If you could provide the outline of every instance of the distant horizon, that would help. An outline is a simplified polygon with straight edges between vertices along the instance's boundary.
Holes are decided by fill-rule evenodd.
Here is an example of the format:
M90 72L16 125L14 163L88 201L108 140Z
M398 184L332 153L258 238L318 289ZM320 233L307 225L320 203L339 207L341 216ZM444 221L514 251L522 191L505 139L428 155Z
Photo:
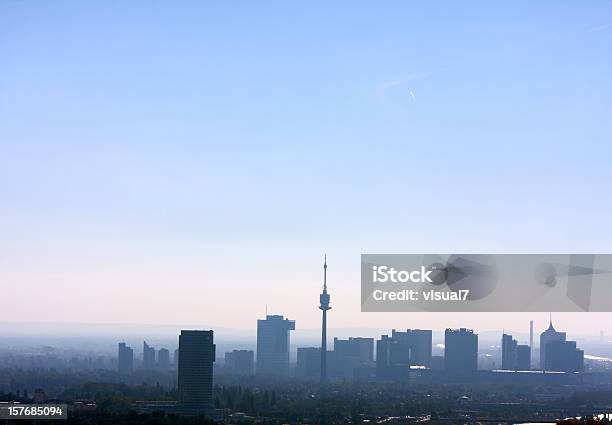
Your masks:
M225 338L234 336L239 337L256 336L256 326L251 329L217 326L210 326L203 324L172 324L101 322L58 322L0 321L0 331L5 337L13 332L22 334L29 337L43 334L39 329L44 329L45 335L64 336L86 336L78 332L90 331L92 336L106 336L111 337L114 333L130 331L123 335L149 335L153 336L170 335L166 333L188 329L203 329L215 331L215 335L222 334ZM437 333L443 333L445 329L466 327L474 330L477 334L509 333L515 336L525 337L529 335L529 331L516 328L482 328L457 325L458 326L428 327L362 327L358 326L340 327L328 327L328 338L332 340L335 332L340 339L349 336L359 337L361 332L371 336L373 332L381 335L386 333L390 334L392 330L419 329L429 329ZM586 332L571 332L554 323L553 318L553 324L557 330L565 331L570 335L576 335L588 338L599 338L601 329L607 335L609 334L603 328L592 333ZM320 338L320 328L312 327L303 329L296 325L296 331L291 331L292 335L299 334L312 334L312 338ZM547 328L548 324L540 329L534 326L534 337L539 337L539 334ZM58 329L57 333L49 334L50 329ZM349 335L348 332L357 332L353 335ZM11 330L11 326L19 328ZM100 329L107 326L108 330Z
M121 2L0 0L0 298L0 419L38 421L63 418L67 423L255 424L266 423L350 424L553 423L612 419L612 195L612 0L589 2L480 1L288 2L131 0Z

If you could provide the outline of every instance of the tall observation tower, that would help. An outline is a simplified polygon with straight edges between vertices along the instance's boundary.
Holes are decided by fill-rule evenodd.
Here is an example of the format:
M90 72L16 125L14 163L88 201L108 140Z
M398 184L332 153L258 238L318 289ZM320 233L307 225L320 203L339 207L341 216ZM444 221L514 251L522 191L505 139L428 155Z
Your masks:
M319 307L322 311L322 330L321 353L321 373L320 378L323 383L326 379L327 372L326 363L326 355L327 351L326 346L326 338L327 322L326 317L327 311L331 309L330 304L330 296L327 291L326 278L327 267L326 260L326 256L325 254L324 267L324 274L323 291L320 295L320 305Z

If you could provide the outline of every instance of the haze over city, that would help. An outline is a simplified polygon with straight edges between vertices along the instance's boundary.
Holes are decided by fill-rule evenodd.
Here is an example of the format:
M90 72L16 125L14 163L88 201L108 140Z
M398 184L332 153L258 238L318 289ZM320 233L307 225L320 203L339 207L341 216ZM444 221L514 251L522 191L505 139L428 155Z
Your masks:
M61 419L65 425L477 425L485 424L608 425L612 422L612 166L612 1L321 1L72 1L0 0L0 423L37 424Z

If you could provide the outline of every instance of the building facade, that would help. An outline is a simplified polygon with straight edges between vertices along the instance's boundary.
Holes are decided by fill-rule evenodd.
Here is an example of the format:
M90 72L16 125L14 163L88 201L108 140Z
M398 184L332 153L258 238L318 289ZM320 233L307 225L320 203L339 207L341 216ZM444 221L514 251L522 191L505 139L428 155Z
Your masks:
M320 379L321 363L321 349L318 347L299 347L297 350L297 362L295 372L296 377L304 379Z
M264 319L257 320L257 356L256 373L259 375L268 375L289 376L290 337L290 331L295 329L295 321L286 319L281 315L269 315Z
M508 334L502 334L502 370L517 370L517 348L518 344L516 340L512 338L512 336Z
M527 345L517 345L517 369L523 371L527 371L531 370L531 347Z
M254 352L251 350L233 350L233 351L225 353L225 370L230 374L248 376L254 374Z
M376 374L379 379L404 379L408 369L411 367L421 367L430 368L432 357L432 330L409 329L405 331L392 330L391 336L386 335L382 335L376 344Z
M148 345L146 341L144 341L143 344L143 367L146 369L152 369L155 367L156 361L156 353L154 348Z
M158 365L159 369L163 371L168 370L168 369L170 365L170 353L168 349L163 348L158 351L158 356L157 354L158 360Z
M553 341L548 343L546 347L545 370L549 371L568 372L582 372L584 369L584 354L583 350L578 349L575 341Z
M215 348L213 331L195 330L182 330L179 339L178 391L179 395L179 402L182 412L187 414L210 413L213 408L213 399L212 395L213 385L213 363L215 359Z
M461 328L459 329L446 329L445 336L444 369L448 372L475 372L478 367L478 335L470 329Z
M118 372L124 374L133 372L133 363L134 357L132 348L126 345L127 344L123 342L118 344Z
M549 343L554 342L562 342L566 341L566 332L557 332L554 327L551 320L548 329L541 333L540 338L540 365L539 363L540 369L545 370L546 368L546 359L547 347Z

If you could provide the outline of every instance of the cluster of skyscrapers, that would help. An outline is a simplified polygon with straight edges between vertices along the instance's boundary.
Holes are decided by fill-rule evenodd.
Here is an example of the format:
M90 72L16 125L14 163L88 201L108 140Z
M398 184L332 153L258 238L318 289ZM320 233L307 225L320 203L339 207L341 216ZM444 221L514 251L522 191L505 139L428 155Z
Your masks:
M409 329L405 331L400 331L392 330L391 336L387 335L382 335L380 339L376 342L376 376L380 378L387 379L397 375L400 370L412 367L422 367L429 368L432 364L432 330Z
M584 352L576 347L576 341L567 341L565 332L557 332L553 326L551 318L549 327L540 336L540 368L544 370L574 372L578 372L584 370Z
M163 348L157 351L145 341L143 343L142 370L155 370L164 371L169 369L171 365L170 352L167 348ZM134 371L135 367L134 356L134 350L124 342L119 343L118 360L118 371L121 373L130 373ZM178 365L178 348L174 354L174 365Z
M584 370L584 354L583 350L578 349L575 341L567 341L565 332L559 332L555 330L551 318L549 326L540 336L539 355L539 369L544 371L565 372L580 372ZM516 340L510 335L502 334L502 369L507 370L531 370L531 347L527 345L518 345Z
M382 335L375 343L374 338L351 337L347 339L333 338L333 350L327 351L327 311L331 309L326 279L327 265L325 261L323 291L320 297L320 308L322 312L321 347L297 347L297 362L294 376L309 379L378 379L387 380L405 376L414 370L441 370L449 374L472 374L478 371L478 336L472 329L446 329L444 336L444 356L432 356L432 330L410 329L403 331L392 330L391 335ZM213 365L216 355L213 331L183 330L179 337L179 347L174 356L178 371L179 403L177 409L183 413L211 412L212 406ZM280 315L266 315L266 319L257 320L257 349L256 354L251 350L235 350L225 353L224 369L228 374L244 375L291 376L292 372L290 365L290 332L295 329L295 322ZM566 341L566 334L555 330L551 321L550 326L540 335L540 369L544 371L573 372L582 371L584 366L584 352L576 347L576 341ZM502 352L501 368L510 371L532 370L533 322L531 322L530 345L520 345L511 335L503 333L501 342ZM143 369L165 368L170 364L169 351L165 348L158 351L143 342ZM131 372L134 368L133 350L124 343L119 343L119 372Z
M504 333L502 336L502 370L531 370L531 347L528 345L519 345L515 339L510 335Z

